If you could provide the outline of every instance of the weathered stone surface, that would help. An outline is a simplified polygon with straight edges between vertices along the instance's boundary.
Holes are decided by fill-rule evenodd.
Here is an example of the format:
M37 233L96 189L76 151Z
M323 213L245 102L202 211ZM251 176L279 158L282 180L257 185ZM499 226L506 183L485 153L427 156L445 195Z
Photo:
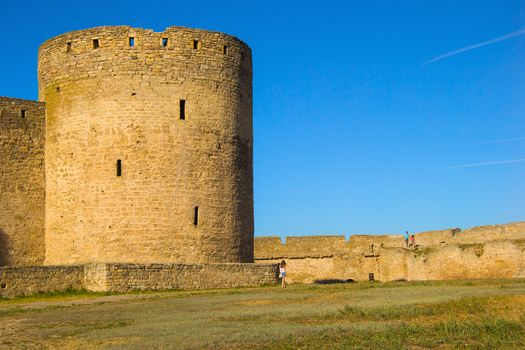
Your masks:
M161 32L123 26L94 28L67 33L46 41L38 50L39 100L46 102L46 264L78 264L103 262L166 263L253 262L252 119L252 82L251 49L237 38L221 33L177 27L171 27ZM121 163L121 176L117 176L117 160ZM198 206L198 223L193 221ZM185 110L184 120L181 119L181 109Z
M74 289L79 290L84 287L83 279L84 273L84 266L35 266L31 267L0 267L0 297L12 297L20 295L28 295L40 292L45 292L62 291L68 289Z
M231 263L227 264L192 264L188 265L182 264L149 264L145 265L137 264L104 264L95 266L95 272L91 272L90 284L85 284L89 290L124 292L135 290L155 290L188 289L224 288L269 285L277 283L278 269L275 264L250 264ZM93 267L87 266L88 271ZM94 275L100 276L94 279Z
M278 237L263 237L255 239L255 261L277 263L283 259L287 260L287 275L290 282L309 283L331 280L346 280L367 281L370 273L374 273L374 279L382 281L403 280L423 280L501 278L525 277L525 222L502 225L482 226L462 231L454 230L430 231L416 234L416 248L406 247L402 235L354 235L346 242L343 236L328 236L294 237L287 238L286 244L282 244Z
M26 295L41 292L61 291L69 288L93 291L102 291L125 292L138 290L204 289L257 286L277 284L278 278L278 265L262 264L227 263L226 264L94 264L75 266L6 267L0 268L0 297L11 297L19 295Z
M0 266L7 265L25 266L42 264L44 259L44 219L45 197L44 162L45 122L45 108L43 103L10 98L0 97Z

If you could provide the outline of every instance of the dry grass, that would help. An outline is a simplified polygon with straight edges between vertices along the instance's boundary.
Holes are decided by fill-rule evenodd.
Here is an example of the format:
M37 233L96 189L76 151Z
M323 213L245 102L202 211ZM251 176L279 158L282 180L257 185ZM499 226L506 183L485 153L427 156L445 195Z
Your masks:
M525 280L499 280L493 281L416 282L382 283L376 284L362 283L331 285L295 285L283 290L277 287L188 292L172 292L109 296L89 296L83 299L79 294L58 298L23 299L0 304L0 348L13 349L39 348L168 349L436 349L508 349L525 348ZM46 305L36 309L34 305Z

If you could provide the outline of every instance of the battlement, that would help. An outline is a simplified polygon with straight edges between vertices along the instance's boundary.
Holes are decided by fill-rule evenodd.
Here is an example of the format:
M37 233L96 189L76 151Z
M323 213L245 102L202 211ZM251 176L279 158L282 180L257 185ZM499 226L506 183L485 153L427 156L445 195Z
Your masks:
M163 84L177 84L182 85L190 79L213 82L215 91L221 91L221 85L233 85L238 95L242 95L246 104L251 103L251 80L241 76L251 76L251 50L245 43L233 36L222 33L181 27L169 27L163 32L155 32L151 30L126 26L103 26L62 34L43 43L39 49L38 69L39 75L39 99L50 102L53 107L54 97L60 100L59 91L66 89L75 90L79 88L75 81L93 78L120 79L116 76L124 76L152 86ZM115 91L121 91L124 85L117 85ZM130 95L133 91L124 91Z
M481 226L463 230L457 228L437 231L427 231L415 234L415 246L407 246L402 235L353 235L347 240L342 236L287 237L284 245L278 237L256 237L255 242L255 261L265 263L277 263L283 259L287 261L287 276L290 282L306 283L331 281L366 280L371 279L383 281L402 280L420 280L480 278L502 278L525 277L525 221L501 225Z
M276 236L260 237L255 237L255 259L264 260L287 258L312 258L340 256L345 254L366 253L383 248L406 248L402 234L378 235L367 235L359 234L350 236L348 240L342 235L335 236L331 235L321 236L286 237L285 243L282 243L280 237ZM478 244L498 240L517 240L525 238L525 221L501 225L479 226L464 230L458 228L434 231L426 231L414 234L417 246L428 248L438 247L450 244Z
M220 32L177 26L170 26L162 32L156 32L150 29L136 28L129 26L100 26L87 29L68 32L47 40L41 45L40 50L61 46L64 52L73 54L81 52L91 51L95 49L127 49L138 50L142 49L153 50L185 50L189 52L196 50L202 50L221 55L234 54L234 49L251 51L246 43L234 36ZM225 47L217 44L227 45L234 43L234 47Z
M257 237L255 240L255 259L277 259L287 257L287 258L312 257L323 257L332 256L345 249L347 242L342 234L341 236L314 236L292 237L287 237L284 245L279 237L275 236L265 237Z

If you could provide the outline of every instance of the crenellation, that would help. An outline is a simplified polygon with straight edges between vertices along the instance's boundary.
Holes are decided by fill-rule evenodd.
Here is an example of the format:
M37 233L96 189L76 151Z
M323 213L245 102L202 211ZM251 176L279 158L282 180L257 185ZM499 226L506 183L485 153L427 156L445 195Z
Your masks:
M288 237L283 245L279 237L256 237L255 242L255 262L277 263L284 258L287 262L290 282L309 283L326 280L368 280L368 274L373 273L375 279L381 281L404 280L422 280L468 278L502 278L525 277L525 221L502 225L480 226L465 230L455 229L422 232L415 234L415 246L407 246L402 235L351 235L347 241L343 236Z

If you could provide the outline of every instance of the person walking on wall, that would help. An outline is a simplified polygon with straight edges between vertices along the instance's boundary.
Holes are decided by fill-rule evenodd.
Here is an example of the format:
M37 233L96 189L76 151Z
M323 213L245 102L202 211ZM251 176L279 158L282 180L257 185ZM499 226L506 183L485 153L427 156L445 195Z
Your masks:
M404 235L403 236L405 243L406 247L408 247L409 241L409 236L408 231L405 231Z
M283 287L281 288L286 288L286 263L283 259L279 265L279 277L281 278L282 282L281 286Z
M410 238L409 246L414 247L415 245L415 236L413 235L411 235Z

